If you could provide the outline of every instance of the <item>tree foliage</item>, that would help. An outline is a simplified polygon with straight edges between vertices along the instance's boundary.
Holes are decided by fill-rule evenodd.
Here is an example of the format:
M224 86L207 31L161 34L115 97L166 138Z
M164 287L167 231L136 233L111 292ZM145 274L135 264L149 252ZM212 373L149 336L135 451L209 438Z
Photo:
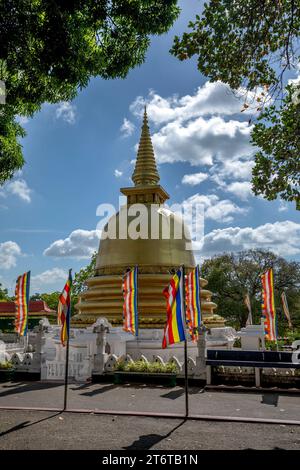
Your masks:
M201 269L202 276L208 280L210 289L215 293L215 300L218 305L218 313L226 318L230 324L238 328L244 327L248 316L248 311L244 303L244 296L248 291L252 304L253 319L256 324L260 323L261 313L261 293L262 289L260 275L272 266L274 273L275 305L279 320L280 329L287 328L287 322L283 314L280 296L284 289L286 294L292 319L295 325L300 327L300 262L288 261L270 252L259 250L249 250L235 254L231 253L219 255L205 261Z
M252 135L252 142L261 149L255 156L255 166L253 170L253 189L255 194L262 194L269 200L276 199L278 194L282 199L290 201L295 200L300 211L300 194L299 190L300 186L300 107L294 95L295 91L290 87L287 96L281 109L277 109L275 105L268 107L262 115L259 123L255 125Z
M90 263L84 268L80 269L79 273L75 273L73 284L73 292L75 295L79 295L86 290L87 286L86 284L86 280L94 276L96 264L96 260L97 254L96 251L92 256Z
M75 305L77 304L79 295L87 288L86 284L86 280L94 275L96 263L96 259L97 253L95 252L92 256L90 263L85 267L79 270L74 276L71 294L71 315L76 314ZM53 310L57 311L58 303L61 292L57 291L50 293L37 293L33 294L30 298L32 300L42 300ZM1 298L1 283L0 285L0 300Z
M256 155L252 184L254 192L268 199L273 199L279 196L285 200L300 199L299 166L297 159L299 154L300 100L292 103L286 85L285 72L297 68L299 63L300 9L300 0L245 0L241 1L223 0L210 0L204 7L202 15L197 15L195 21L189 23L190 31L183 34L181 38L175 37L171 52L181 60L197 55L199 71L214 81L219 80L229 84L233 90L243 89L247 92L256 93L257 111L261 112L259 123L254 127L253 143L262 148ZM262 112L271 103L276 104L270 111ZM299 91L299 84L294 83L293 88ZM287 135L282 139L282 133ZM267 143L271 135L271 142ZM269 129L274 126L274 131Z
M0 302L5 301L10 301L11 299L8 295L8 290L5 288L3 288L1 282L0 284Z
M0 79L6 83L6 104L0 106L0 183L12 176L15 170L20 168L24 162L20 145L17 138L25 134L16 120L16 115L31 116L46 102L55 103L60 101L73 99L81 88L86 87L91 77L99 76L105 79L125 77L130 69L143 63L150 41L149 36L165 33L171 26L179 13L176 0L77 0L70 2L59 0L46 1L40 0L1 0L0 5Z
M57 312L57 310L59 299L61 292L57 291L49 293L37 293L33 294L30 298L30 300L41 300L45 302L48 306L51 309ZM75 293L74 295L72 289L71 302L71 315L72 315L76 313L75 306L78 301L78 297Z
M30 300L34 301L41 300L45 302L51 310L57 311L59 296L60 296L60 292L56 291L55 292L49 293L36 293L32 295L31 294Z

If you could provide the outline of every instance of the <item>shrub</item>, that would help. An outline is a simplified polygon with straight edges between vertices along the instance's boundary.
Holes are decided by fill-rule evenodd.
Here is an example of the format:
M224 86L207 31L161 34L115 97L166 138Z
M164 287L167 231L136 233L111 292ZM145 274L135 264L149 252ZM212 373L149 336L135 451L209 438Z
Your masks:
M177 369L175 364L171 363L162 364L157 362L151 362L149 363L143 360L140 360L127 363L123 361L118 361L116 368L116 371L133 372L138 372L145 373L143 372L154 373L176 373Z
M235 348L241 348L241 338L235 338L233 346Z
M274 341L265 340L266 351L267 350L276 351L278 348L279 352L281 350L283 350L283 346L285 345L285 341L283 340L278 340L277 343Z
M12 362L8 361L4 361L6 362L0 362L0 369L11 369L12 367Z

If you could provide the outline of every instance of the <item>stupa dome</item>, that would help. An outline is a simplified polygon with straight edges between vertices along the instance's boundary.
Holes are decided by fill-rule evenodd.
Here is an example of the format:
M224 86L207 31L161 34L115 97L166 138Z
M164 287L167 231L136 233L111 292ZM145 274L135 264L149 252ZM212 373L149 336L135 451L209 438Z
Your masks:
M176 267L183 265L188 268L195 266L195 261L193 253L191 249L191 241L188 229L184 224L182 218L169 210L160 210L160 206L155 207L145 204L145 209L147 212L141 220L141 224L145 224L143 238L134 239L129 236L125 239L107 237L101 240L97 257L96 266L96 275L111 274L123 274L128 267L139 266L139 273L169 273ZM122 208L121 211L121 217L119 212L111 217L103 232L107 233L109 224L114 227L119 227L122 222ZM152 238L150 233L154 231L153 222L154 217L158 224L157 231L157 238ZM134 217L128 217L127 225L127 229ZM124 207L124 212L129 208ZM154 210L155 216L152 216Z
M121 325L123 304L122 287L122 276L128 268L138 266L139 276L139 295L138 304L140 328L163 327L166 321L165 300L162 292L168 283L174 270L184 265L187 272L196 265L189 232L180 215L169 210L163 203L170 197L159 183L160 179L156 163L148 125L147 114L145 109L140 142L134 171L132 177L134 187L121 188L121 192L127 197L127 203L121 207L119 212L112 216L103 229L97 257L95 275L87 281L87 290L82 295L76 307L79 312L73 319L72 323L79 326L94 323L99 316L106 317L112 325ZM213 313L217 305L211 301L211 292L204 289L208 281L201 279L201 305L204 322L209 326L224 326L223 318Z

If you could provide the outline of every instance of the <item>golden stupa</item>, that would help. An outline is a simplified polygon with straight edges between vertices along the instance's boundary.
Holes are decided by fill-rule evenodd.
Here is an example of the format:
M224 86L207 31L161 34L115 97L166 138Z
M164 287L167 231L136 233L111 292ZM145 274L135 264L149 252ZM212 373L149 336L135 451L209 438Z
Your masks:
M121 193L127 197L127 205L123 206L120 211L112 217L104 229L106 232L109 225L117 227L116 236L101 239L97 257L95 275L87 281L87 289L81 296L79 302L76 306L78 313L72 320L73 326L84 326L94 323L98 317L106 317L113 326L122 325L122 310L123 306L122 285L122 276L128 267L138 266L139 272L138 284L139 288L138 308L140 328L162 328L166 320L166 302L162 292L169 281L173 271L181 265L185 266L186 272L195 265L193 250L185 248L190 241L188 232L185 227L183 235L179 238L176 231L182 224L182 220L172 212L164 208L164 203L169 197L166 191L159 185L160 178L157 168L148 125L147 114L145 109L141 135L134 172L132 176L134 187L121 188ZM217 305L211 301L211 292L205 289L207 281L201 278L201 304L203 321L207 327L224 327L224 319L213 312ZM134 239L128 236L128 228L134 217L130 216L130 208L134 204L143 204L147 209L147 234ZM153 224L152 213L153 209L159 222L158 232L154 237L152 232ZM125 230L120 228L123 215L128 212ZM167 238L162 229L163 224L169 224L169 233Z

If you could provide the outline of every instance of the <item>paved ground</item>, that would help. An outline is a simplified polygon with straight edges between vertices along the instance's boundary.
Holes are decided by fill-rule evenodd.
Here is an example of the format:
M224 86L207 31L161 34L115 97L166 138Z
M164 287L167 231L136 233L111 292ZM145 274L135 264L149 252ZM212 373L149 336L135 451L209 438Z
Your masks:
M75 408L95 410L136 411L175 413L184 414L184 390L180 387L169 388L149 386L118 386L111 384L70 384L69 389L69 395L68 404L69 408ZM234 393L204 390L194 387L190 387L190 414L201 414L215 416L225 416L276 419L283 420L287 419L300 421L300 396L274 393ZM0 385L0 406L49 407L60 408L63 404L63 386L59 384L45 384L37 382L27 382L14 383L9 382Z
M300 427L280 425L212 422L187 421L170 419L84 414L63 413L65 414L36 411L2 411L0 413L0 449L64 449L86 449L133 450L137 449L186 450L199 450L212 449L216 450L275 449L300 449Z

